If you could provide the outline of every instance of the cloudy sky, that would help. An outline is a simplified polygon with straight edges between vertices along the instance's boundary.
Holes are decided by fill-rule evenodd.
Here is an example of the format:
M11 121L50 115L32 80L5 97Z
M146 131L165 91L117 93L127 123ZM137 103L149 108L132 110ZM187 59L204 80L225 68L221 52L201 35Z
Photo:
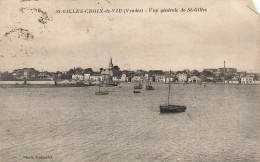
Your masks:
M226 66L249 71L260 72L260 58L259 54L260 40L260 20L258 15L247 7L250 1L246 0L194 0L184 1L176 0L171 2L165 1L144 0L142 3L136 0L127 0L123 2L112 0L89 1L85 0L62 0L57 1L49 0L15 0L11 1L0 0L0 71L12 70L25 67L33 67L38 70L61 71L67 70L72 67L92 68L97 71L100 67L107 67L110 57L114 58L113 63L121 68L130 70L143 69L147 70L152 69L172 70L214 68L222 67L225 59ZM142 9L148 12L123 14L118 13L80 14L57 14L55 10L74 9ZM193 12L159 13L164 8L185 8L204 8L208 12ZM150 13L148 8L159 9L158 13Z

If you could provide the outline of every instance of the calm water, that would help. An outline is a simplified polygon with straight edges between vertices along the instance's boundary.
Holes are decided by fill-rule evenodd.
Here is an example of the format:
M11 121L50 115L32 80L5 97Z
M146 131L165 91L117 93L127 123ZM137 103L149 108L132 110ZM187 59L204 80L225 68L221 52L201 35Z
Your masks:
M12 88L0 89L0 149L0 161L6 162L29 161L37 161L23 159L23 156L52 156L52 161L66 161L70 162L83 161L198 161L260 161L260 151L259 140L260 134L259 130L260 86L254 85L209 85L205 87L198 85L173 85L173 92L172 101L177 104L183 104L187 106L187 112L176 114L160 114L158 106L166 102L166 84L154 84L156 91L150 91L142 90L141 94L133 94L133 84L123 84L122 88L116 87L109 87L105 89L112 92L107 96L94 96L97 87L37 88Z

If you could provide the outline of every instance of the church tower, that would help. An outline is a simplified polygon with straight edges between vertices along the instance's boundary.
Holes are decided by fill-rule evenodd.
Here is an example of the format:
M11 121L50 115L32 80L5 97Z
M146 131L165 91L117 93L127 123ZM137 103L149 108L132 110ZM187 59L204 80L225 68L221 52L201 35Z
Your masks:
M108 69L112 70L113 68L112 58L111 56L109 64Z

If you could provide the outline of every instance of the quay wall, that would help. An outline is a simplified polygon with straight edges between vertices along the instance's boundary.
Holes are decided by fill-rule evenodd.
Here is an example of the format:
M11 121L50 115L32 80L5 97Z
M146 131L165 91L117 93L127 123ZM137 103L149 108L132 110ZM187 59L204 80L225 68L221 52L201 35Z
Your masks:
M26 84L31 85L29 84L34 85L55 85L55 81L26 81Z
M4 85L13 84L25 84L25 82L23 81L0 81L0 85Z

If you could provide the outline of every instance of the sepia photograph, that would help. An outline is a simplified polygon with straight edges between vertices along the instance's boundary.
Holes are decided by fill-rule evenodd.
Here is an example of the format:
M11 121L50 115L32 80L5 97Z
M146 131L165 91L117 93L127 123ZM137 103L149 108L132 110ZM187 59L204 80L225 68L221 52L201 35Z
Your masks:
M259 7L252 0L174 0L170 1L146 0L141 1L133 0L118 1L111 0L0 0L0 162L114 162L216 162L260 162L260 20Z

